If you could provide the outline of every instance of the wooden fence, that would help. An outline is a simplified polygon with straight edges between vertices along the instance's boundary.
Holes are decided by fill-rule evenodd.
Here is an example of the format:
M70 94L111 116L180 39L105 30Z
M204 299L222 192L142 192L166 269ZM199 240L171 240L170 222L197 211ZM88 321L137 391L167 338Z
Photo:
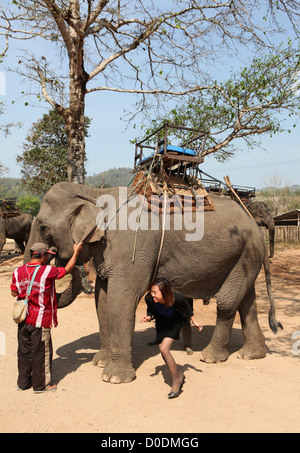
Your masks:
M293 226L289 225L287 226L276 226L275 229L275 243L278 242L282 242L299 243L300 241L300 227L298 226ZM269 238L268 234L269 234L267 229L261 226L261 230L266 240L267 239Z

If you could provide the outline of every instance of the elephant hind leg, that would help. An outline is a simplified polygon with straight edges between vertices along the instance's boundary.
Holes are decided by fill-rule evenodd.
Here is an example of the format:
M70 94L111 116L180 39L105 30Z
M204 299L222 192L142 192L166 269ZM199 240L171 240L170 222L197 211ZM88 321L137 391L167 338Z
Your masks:
M255 290L254 285L247 294L240 305L239 310L240 317L243 331L244 339L244 344L243 348L239 351L238 356L240 358L247 359L245 360L264 358L266 355L266 350L265 339L258 322L257 313Z
M245 343L244 347L240 352L240 357L249 358L256 356L263 357L265 353L265 347L264 338L258 324L255 297L254 283L256 278L256 270L259 269L259 261L255 267L255 256L251 255L251 250L245 249L244 254L248 261L252 257L252 268L246 266L243 257L238 261L216 295L217 301L217 321L213 336L210 343L202 352L202 360L209 363L214 363L227 360L228 356L228 347L230 339L232 327L237 310L239 310L242 322Z
M247 291L247 282L245 277L241 281L241 277L245 271L242 266L237 263L233 268L230 274L224 282L220 290L216 295L217 301L217 317L216 324L212 338L209 344L201 353L201 361L202 360L208 363L214 363L226 361L229 355L228 348L231 335L232 327L239 304ZM237 284L242 281L243 284Z
M214 331L213 336L209 344L201 353L201 360L207 363L214 363L223 362L227 360L228 356L228 347L230 339L231 331L235 316L236 312L228 312L221 309L217 306L217 318L216 325Z
M265 339L258 322L257 311L254 284L249 290L238 307L241 321L244 339L244 347L238 352L238 357L246 360L262 358L266 356L266 350ZM236 312L224 310L221 303L217 310L217 321L213 336L209 345L201 352L202 360L208 363L215 363L227 360L228 356L228 347L230 339L231 331Z

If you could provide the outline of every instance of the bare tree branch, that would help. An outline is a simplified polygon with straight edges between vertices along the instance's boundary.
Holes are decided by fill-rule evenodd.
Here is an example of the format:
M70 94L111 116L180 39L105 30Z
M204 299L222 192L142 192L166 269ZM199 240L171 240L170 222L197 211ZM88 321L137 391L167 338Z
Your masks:
M160 94L164 94L172 96L182 96L203 90L208 90L212 88L211 86L201 86L196 85L196 86L190 88L182 91L161 90L157 89L150 90L144 89L125 89L114 87L107 87L107 86L92 88L87 90L86 92L89 93L96 91L112 91L121 93L142 94L151 94L155 95Z
M40 91L48 103L65 117L69 140L70 180L84 181L84 161L83 157L85 153L83 123L85 107L85 96L96 91L109 91L141 95L141 109L146 111L147 103L167 97L184 96L203 90L222 90L212 79L211 66L218 60L239 53L241 47L251 51L261 48L274 48L273 34L282 33L284 20L298 35L300 15L300 2L295 0L274 0L253 2L242 0L191 0L171 1L167 4L149 0L61 0L4 0L0 6L0 37L7 41L3 52L7 52L8 41L33 39L61 50L63 60L51 62L46 50L42 56L36 55L23 64L30 78L38 83ZM227 98L233 108L240 112L240 122L243 116L244 107L236 104L233 99ZM16 71L25 75L21 63ZM80 176L74 176L74 172L79 172ZM82 162L78 167L75 160Z

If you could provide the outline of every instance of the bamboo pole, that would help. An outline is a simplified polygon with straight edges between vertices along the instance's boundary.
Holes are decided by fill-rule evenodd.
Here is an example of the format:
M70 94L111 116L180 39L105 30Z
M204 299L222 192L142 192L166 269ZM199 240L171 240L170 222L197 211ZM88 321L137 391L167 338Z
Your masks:
M226 183L230 190L236 198L237 198L241 205L251 218L254 220L253 217L240 198L233 188L230 181L229 177L228 175L224 177L225 184Z

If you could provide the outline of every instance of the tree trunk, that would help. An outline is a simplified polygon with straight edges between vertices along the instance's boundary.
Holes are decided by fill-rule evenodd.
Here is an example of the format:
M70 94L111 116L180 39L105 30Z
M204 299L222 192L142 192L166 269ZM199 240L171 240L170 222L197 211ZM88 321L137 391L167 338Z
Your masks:
M83 37L77 34L76 31L70 28L70 41L68 54L69 58L70 77L69 94L69 108L65 110L66 122L66 126L68 141L68 157L67 170L69 182L75 182L80 184L84 184L85 174L85 170L84 166L85 160L85 124L84 120L85 108L85 101L86 87L88 76L84 68L84 44Z
M67 164L68 182L75 182L80 184L84 184L85 172L84 164L85 160L85 143L84 120L84 101L80 101L80 94L78 89L78 100L77 105L70 106L66 121L66 126L68 141L68 160Z

